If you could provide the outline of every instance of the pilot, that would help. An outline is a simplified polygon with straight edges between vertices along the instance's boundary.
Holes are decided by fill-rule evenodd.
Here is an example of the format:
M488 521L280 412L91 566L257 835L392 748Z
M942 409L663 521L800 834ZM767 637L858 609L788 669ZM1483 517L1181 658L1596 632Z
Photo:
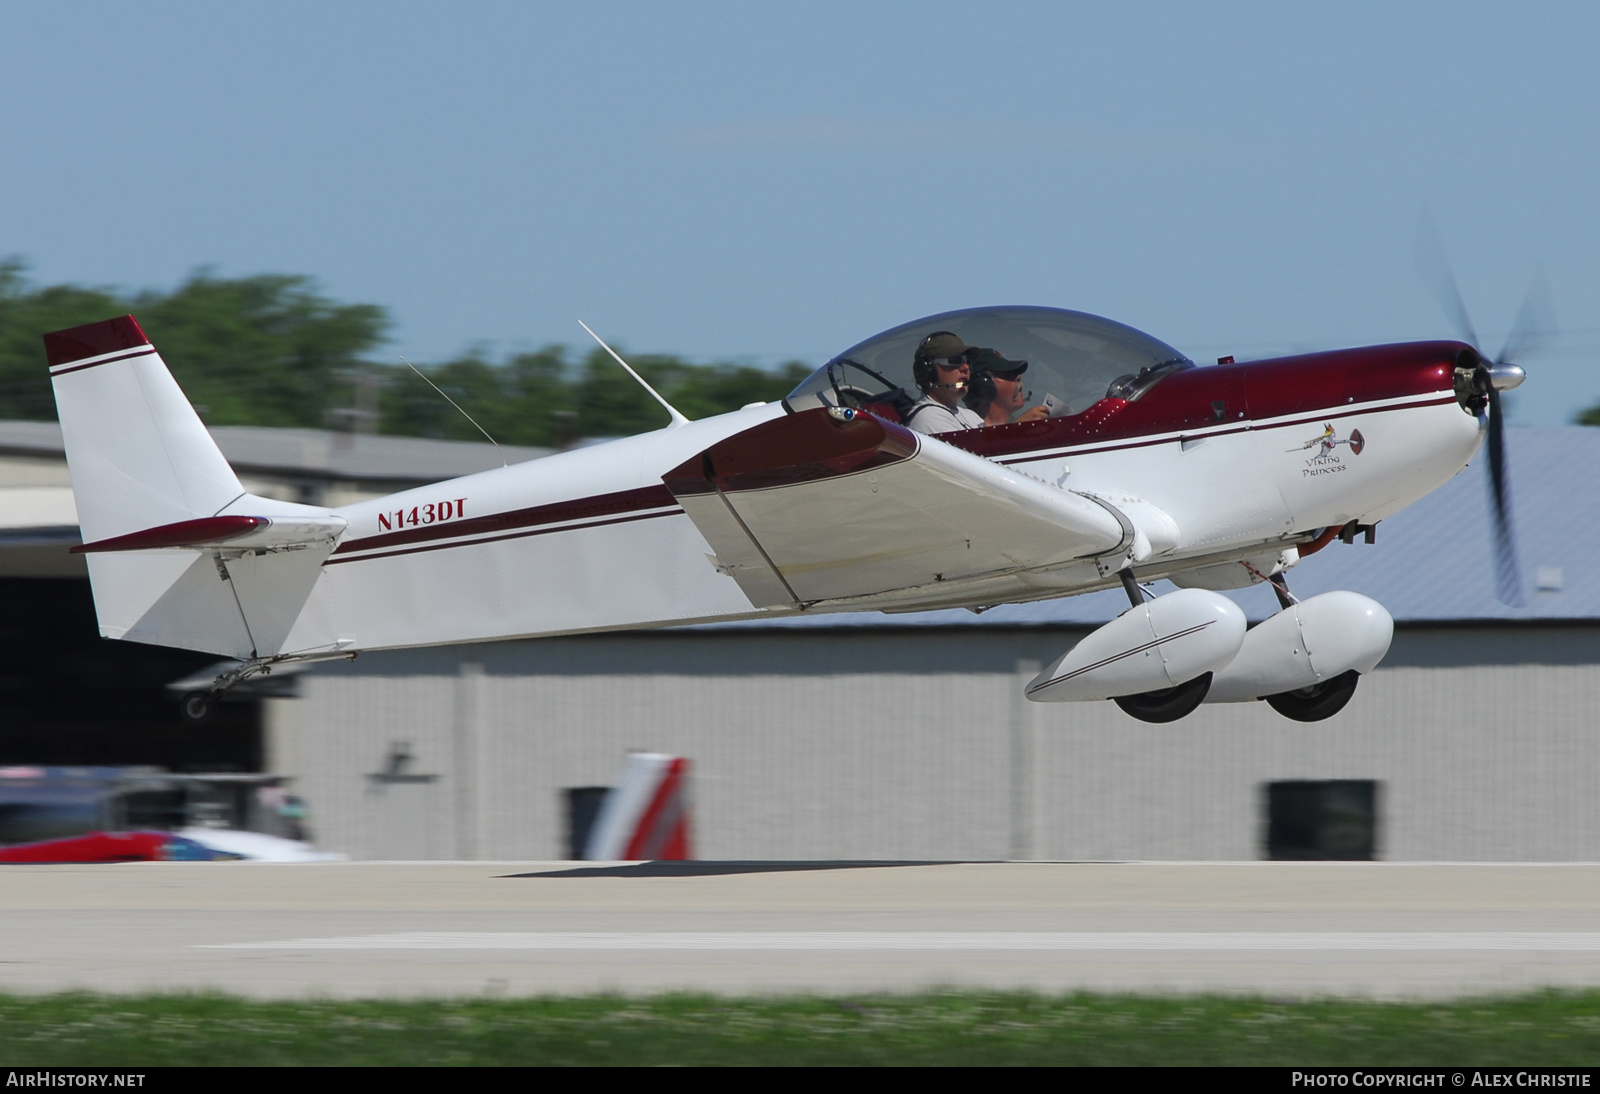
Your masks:
M981 428L985 423L982 417L961 403L972 373L967 355L977 351L953 332L939 331L928 335L918 346L913 359L913 377L923 396L907 412L904 423L914 431L929 434Z
M1008 360L995 349L973 349L968 355L972 376L963 402L982 418L985 425L1000 425L1015 421L1037 421L1048 417L1050 411L1043 405L1023 411L1027 397L1021 378L1029 362Z

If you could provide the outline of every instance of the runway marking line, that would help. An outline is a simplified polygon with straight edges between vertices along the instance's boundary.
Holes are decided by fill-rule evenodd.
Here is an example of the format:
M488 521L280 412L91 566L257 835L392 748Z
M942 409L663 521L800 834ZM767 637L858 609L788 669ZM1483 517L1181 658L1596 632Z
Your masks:
M204 949L288 950L750 951L1453 951L1600 951L1600 932L892 932L751 932L418 932L196 945Z

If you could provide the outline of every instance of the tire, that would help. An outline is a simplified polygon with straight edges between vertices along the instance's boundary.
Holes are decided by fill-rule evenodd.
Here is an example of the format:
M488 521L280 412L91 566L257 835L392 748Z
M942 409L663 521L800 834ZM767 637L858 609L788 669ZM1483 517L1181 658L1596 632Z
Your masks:
M209 721L214 710L213 696L207 691L193 691L184 695L180 701L179 712L181 719L187 724L193 726L202 725Z
M1360 675L1356 670L1350 671L1307 688L1267 696L1263 699L1278 713L1295 721L1314 722L1330 718L1344 708L1356 690Z
M1193 712L1205 700L1214 674L1207 672L1192 680L1171 688L1115 698L1113 700L1124 712L1137 719L1151 723L1166 723L1178 720Z

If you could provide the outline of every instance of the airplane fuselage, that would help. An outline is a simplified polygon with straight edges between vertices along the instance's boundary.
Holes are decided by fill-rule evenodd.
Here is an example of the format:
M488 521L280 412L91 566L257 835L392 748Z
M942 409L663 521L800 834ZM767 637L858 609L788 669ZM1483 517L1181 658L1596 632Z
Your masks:
M833 611L988 605L1068 595L1117 584L1117 577L1086 559L1040 567L1002 568L953 582L936 575L868 594L757 607L730 574L663 477L757 425L778 439L823 412L769 404L338 508L349 528L323 563L307 602L277 652L383 648ZM1079 415L927 437L882 422L889 446L951 445L1064 491L1097 498L1129 516L1151 545L1138 570L1142 580L1251 561L1259 569L1332 527L1371 525L1427 494L1464 468L1482 441L1480 422L1458 400L1456 369L1468 347L1457 342L1424 342L1188 369L1169 376L1135 401L1105 399ZM746 478L738 490L784 491L785 446L773 443L768 478ZM891 455L866 468L840 473L866 481Z

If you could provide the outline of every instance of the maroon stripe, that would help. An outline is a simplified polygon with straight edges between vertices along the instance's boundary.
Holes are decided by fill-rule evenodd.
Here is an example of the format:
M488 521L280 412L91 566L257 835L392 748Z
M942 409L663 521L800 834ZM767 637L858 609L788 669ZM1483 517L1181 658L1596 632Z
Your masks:
M1306 424L1321 423L1335 417L1369 415L1445 404L1456 403L1456 396L1452 393L1438 394L1431 398L1425 398L1401 404L1363 409L1354 405L1346 405L1322 408L1319 412L1287 421L1251 426L1254 431L1264 431L1285 428L1295 428Z
M1428 394L1453 387L1453 372L1463 353L1472 354L1471 348L1460 342L1425 342L1357 348L1249 363L1247 384L1250 417L1258 420L1297 414L1332 413L1331 404L1366 403L1399 397Z
M53 369L49 375L54 377L70 373L136 357L151 355L155 352L153 346L144 349L78 365Z
M1345 350L1288 358L1187 369L1171 374L1134 402L1106 398L1069 416L941 435L941 440L993 460L1092 443L1124 448L1157 434L1193 432L1293 415L1334 415L1354 405L1405 397L1427 397L1452 388L1452 374L1462 355L1473 351L1458 342L1425 342Z
M324 565L364 561L462 547L470 547L507 540L547 534L566 532L665 517L684 515L683 509L675 508L669 511L646 513L559 527L537 528L524 531L457 542L431 544L359 556L331 557L325 561Z
M514 529L610 515L666 506L676 506L676 499L665 486L652 486L522 509L481 517L452 521L345 541L334 551L337 555L392 546L507 531Z
M235 515L209 517L174 523L120 536L72 547L70 553L93 553L179 547L193 547L226 541L243 535L268 522L262 518Z
M1084 448L1061 448L1043 454L996 461L1009 466L1015 464L1105 452L1127 450L1161 444L1178 442L1186 436L1196 439L1222 436L1252 431L1248 425L1238 428L1207 433L1199 433L1188 435L1177 434L1156 438Z
M1363 409L1346 405L1326 408L1321 413L1285 422L1264 425L1252 424L1231 429L1163 437L1088 448L1063 448L1043 454L998 461L1007 465L1138 448L1174 442L1183 439L1201 439L1253 431L1262 432L1322 422L1337 416L1361 416L1452 403L1456 401L1453 393L1434 398L1386 407Z
M853 474L909 459L918 450L916 435L904 427L862 412L847 418L835 417L833 411L817 408L769 421L720 441L661 476L675 497L709 493L719 489L728 492L763 489Z
M903 461L908 455L907 450L897 447L874 451L852 454L845 458L810 464L770 468L734 475L718 475L715 481L729 493L792 485L872 470Z
M121 317L49 333L43 335L49 366L56 366L108 353L150 345L149 341L133 316L127 315Z

